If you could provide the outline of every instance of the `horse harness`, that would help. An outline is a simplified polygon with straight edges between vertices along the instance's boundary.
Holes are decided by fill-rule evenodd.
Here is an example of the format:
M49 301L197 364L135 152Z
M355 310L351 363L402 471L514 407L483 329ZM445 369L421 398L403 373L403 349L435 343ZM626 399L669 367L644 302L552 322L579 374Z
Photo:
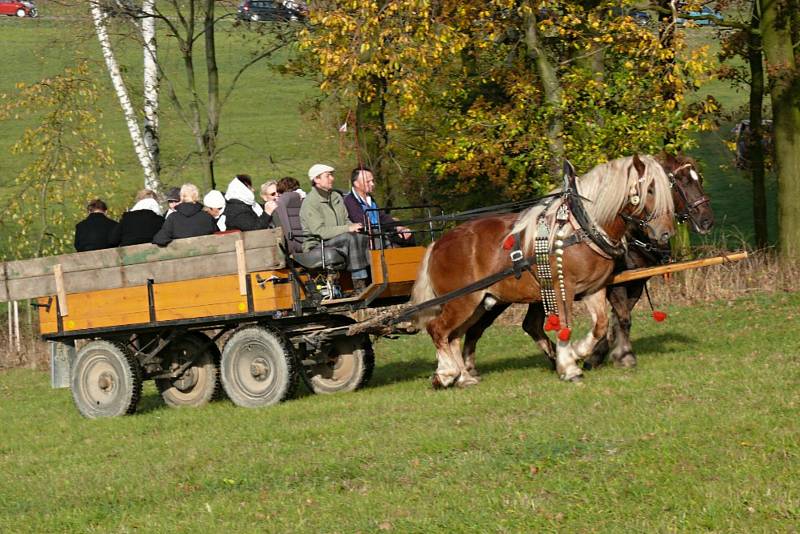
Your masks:
M537 228L534 243L534 256L526 258L521 249L521 241L519 232L509 236L503 244L504 248L510 249L509 255L515 277L519 279L526 269L533 275L531 258L535 264L536 270L535 277L538 281L546 316L545 330L559 330L559 340L568 341L570 334L569 324L566 316L562 322L559 310L559 302L562 310L566 310L566 292L563 265L564 249L577 244L585 242L594 252L607 259L614 260L626 254L626 248L623 242L615 243L594 222L585 209L575 183L575 175L571 168L565 168L563 194L545 199L542 211L537 220ZM650 213L643 224L645 228L654 217ZM555 257L556 273L552 271L551 258ZM558 203L553 217L553 203Z

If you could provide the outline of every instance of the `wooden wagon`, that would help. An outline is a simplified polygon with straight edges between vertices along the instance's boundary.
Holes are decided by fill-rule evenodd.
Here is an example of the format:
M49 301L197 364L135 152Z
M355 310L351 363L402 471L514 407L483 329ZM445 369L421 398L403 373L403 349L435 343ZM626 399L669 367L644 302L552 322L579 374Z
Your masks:
M78 410L88 418L134 413L144 380L153 379L165 402L172 406L199 406L224 391L235 404L248 407L267 406L293 396L301 379L317 394L356 390L370 379L375 361L368 335L348 335L346 325L354 323L350 312L407 302L425 247L395 248L371 251L371 285L356 295L347 273L303 269L285 257L280 246L283 239L280 229L207 236L178 240L165 249L149 244L4 263L0 272L0 300L35 299L42 337L52 342L53 382L69 385Z

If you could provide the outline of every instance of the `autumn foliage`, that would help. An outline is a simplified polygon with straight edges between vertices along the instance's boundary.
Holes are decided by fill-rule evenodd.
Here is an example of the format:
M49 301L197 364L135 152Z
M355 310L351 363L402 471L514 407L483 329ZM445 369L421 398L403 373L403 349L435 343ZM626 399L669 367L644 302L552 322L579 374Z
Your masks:
M432 1L422 0L350 0L343 2L312 1L311 26L300 38L306 61L317 70L322 87L345 114L360 99L385 98L385 124L398 165L392 178L423 199L444 200L451 206L485 205L488 201L530 197L552 188L562 157L570 158L580 171L611 158L635 152L654 153L664 148L679 150L690 144L690 133L705 127L703 116L715 108L713 99L689 107L684 96L700 85L710 71L705 49L687 51L678 37L668 46L661 42L657 28L640 26L626 13L630 6L620 2L598 1L573 2L493 0Z
M11 148L12 153L30 155L32 160L14 179L10 187L9 201L4 210L1 249L5 258L25 258L69 252L72 248L76 212L85 207L88 200L99 191L112 192L117 178L112 156L98 122L100 111L95 107L98 90L86 62L81 64L33 84L17 83L17 94L0 96L0 119L30 117L36 119L36 125L26 129L23 135Z

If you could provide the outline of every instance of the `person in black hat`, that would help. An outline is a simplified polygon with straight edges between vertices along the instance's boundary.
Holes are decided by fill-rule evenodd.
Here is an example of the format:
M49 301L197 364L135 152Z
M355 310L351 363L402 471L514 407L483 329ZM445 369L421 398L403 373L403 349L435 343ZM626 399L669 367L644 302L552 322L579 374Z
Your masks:
M94 199L88 203L87 208L89 213L88 217L76 225L74 244L76 251L80 252L110 248L114 246L111 241L111 235L118 223L106 216L107 210L107 205L100 199Z
M168 207L167 212L164 217L167 217L176 211L176 207L180 202L180 188L176 187L172 187L168 192L166 196Z

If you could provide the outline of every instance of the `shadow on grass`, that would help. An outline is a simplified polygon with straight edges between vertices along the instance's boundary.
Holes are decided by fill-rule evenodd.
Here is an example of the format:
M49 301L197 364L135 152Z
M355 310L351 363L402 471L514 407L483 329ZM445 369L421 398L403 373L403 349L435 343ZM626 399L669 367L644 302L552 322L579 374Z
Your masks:
M428 380L436 369L436 358L421 358L409 361L392 362L377 366L369 387L378 387L405 381ZM495 373L517 370L538 368L547 370L551 369L545 355L537 351L525 356L500 359L495 359L481 364L481 353L477 354L477 367L481 376L486 376Z
M660 334L652 335L634 340L633 346L634 352L638 355L647 355L650 357L657 357L668 356L677 350L688 348L692 345L697 345L699 342L698 338L680 333L676 332L667 332Z

